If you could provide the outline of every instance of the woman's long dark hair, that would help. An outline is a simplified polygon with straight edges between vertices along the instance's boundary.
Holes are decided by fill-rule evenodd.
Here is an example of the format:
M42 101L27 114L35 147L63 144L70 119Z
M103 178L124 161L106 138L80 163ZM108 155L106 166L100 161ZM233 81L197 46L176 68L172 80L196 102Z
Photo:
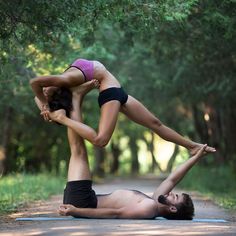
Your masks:
M62 87L63 88L59 88L57 91L56 90L52 96L50 102L49 100L49 105L50 111L55 111L60 109L64 109L66 112L66 116L69 117L70 117L70 112L72 109L73 108L72 103L72 93L69 89Z

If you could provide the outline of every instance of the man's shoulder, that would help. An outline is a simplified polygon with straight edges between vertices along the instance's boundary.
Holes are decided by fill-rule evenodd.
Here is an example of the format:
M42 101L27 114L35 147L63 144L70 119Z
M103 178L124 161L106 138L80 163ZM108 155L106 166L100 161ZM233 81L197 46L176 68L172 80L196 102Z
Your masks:
M147 208L151 208L152 209L157 207L157 204L155 200L151 198L147 198L143 199L140 203L141 204Z

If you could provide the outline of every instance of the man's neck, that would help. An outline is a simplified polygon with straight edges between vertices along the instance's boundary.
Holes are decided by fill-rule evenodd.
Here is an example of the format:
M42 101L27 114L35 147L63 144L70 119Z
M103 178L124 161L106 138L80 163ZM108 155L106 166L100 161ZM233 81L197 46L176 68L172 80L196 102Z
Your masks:
M158 202L157 200L153 199L156 203L157 205L157 215L155 216L159 217L157 216L163 217L166 213L166 206Z

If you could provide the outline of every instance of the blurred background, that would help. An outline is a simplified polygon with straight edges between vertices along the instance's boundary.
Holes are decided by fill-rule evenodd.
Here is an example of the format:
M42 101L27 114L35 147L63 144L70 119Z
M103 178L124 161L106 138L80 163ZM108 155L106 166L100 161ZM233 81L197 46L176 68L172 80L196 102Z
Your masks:
M12 210L29 200L41 198L62 191L65 182L68 162L70 156L65 127L43 121L33 100L34 96L29 85L29 80L35 76L62 73L76 58L84 58L101 61L117 78L128 93L138 99L165 124L190 139L215 147L218 151L215 155L204 157L182 183L182 187L197 190L215 198L218 203L230 208L236 207L236 99L236 0L185 0L146 1L134 0L95 0L87 1L79 0L55 1L37 0L13 0L0 2L0 161L0 211ZM86 142L91 169L98 182L111 176L138 176L143 175L164 176L190 156L185 149L162 140L150 131L127 120L121 114L112 139L106 148L97 148ZM97 102L98 91L94 90L86 96L83 106L84 122L96 129L98 125L100 112Z

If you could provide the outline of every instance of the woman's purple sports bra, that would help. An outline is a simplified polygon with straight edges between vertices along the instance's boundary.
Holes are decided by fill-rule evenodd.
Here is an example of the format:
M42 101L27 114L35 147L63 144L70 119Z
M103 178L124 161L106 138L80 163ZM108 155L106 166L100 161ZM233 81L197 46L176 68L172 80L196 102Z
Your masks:
M86 81L88 81L93 80L94 74L94 66L93 61L88 60L84 59L78 59L76 60L71 64L69 68L74 67L78 69L82 72L84 76Z

